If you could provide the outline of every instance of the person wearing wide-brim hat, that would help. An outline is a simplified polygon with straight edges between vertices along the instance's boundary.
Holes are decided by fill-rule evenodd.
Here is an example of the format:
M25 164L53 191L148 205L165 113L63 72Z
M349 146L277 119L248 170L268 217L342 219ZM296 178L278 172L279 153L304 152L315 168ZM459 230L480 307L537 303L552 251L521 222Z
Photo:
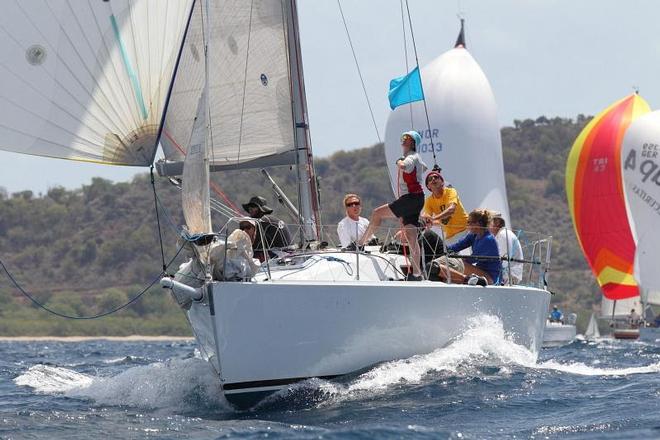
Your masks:
M259 223L256 230L256 235L254 239L254 256L263 262L265 258L264 244L270 255L274 256L273 249L279 249L287 247L291 245L291 235L285 223L276 217L272 215L273 209L268 206L266 199L260 196L254 196L246 203L242 204L243 208L252 218L257 219ZM261 232L263 231L264 240L262 244Z

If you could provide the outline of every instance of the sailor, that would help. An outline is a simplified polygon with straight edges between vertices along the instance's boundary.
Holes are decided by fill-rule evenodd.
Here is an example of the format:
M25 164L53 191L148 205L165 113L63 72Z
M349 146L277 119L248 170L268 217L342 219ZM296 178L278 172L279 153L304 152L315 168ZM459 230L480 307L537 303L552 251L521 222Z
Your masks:
M446 187L445 182L440 169L433 169L426 177L425 182L427 187L431 193L425 200L422 215L422 219L434 231L444 237L445 243L448 246L456 243L464 238L467 234L467 225L468 215L463 206L456 189L452 187Z
M406 281L421 281L423 277L420 262L420 248L417 238L417 229L419 225L419 216L424 204L424 192L421 184L426 167L416 150L422 140L421 135L415 131L409 131L402 134L401 143L403 154L396 162L398 178L398 198L394 201L376 208L372 213L369 226L357 245L364 245L385 218L400 218L409 245L412 271L407 273Z
M460 241L452 245L447 246L447 251L458 252L471 246L472 253L470 257L465 258L464 266L462 271L444 264L442 257L434 261L434 265L439 269L438 274L441 280L458 281L467 284L474 284L485 286L499 281L501 270L501 264L496 240L487 228L489 221L489 211L482 209L471 211L467 218L468 234Z
M284 222L272 215L273 209L267 206L267 200L260 196L253 196L248 202L242 205L244 209L252 218L257 219L259 223L256 229L256 234L254 240L255 257L263 262L265 260L264 245L269 252L269 256L275 256L272 249L281 249L291 245L291 238L289 230ZM264 235L262 244L261 233L262 229Z
M360 216L362 208L360 197L356 194L346 194L343 200L346 216L337 224L337 231L340 242L342 248L347 248L352 244L356 243L362 236L369 226L369 220ZM371 236L369 241L375 240L375 236Z
M552 307L554 308L550 314L549 318L550 322L563 323L563 315L556 305Z
M496 239L498 245L498 249L501 257L505 257L502 262L502 279L505 284L520 284L523 274L523 263L519 261L511 262L509 271L509 264L508 257L517 260L523 260L523 251L519 239L510 229L506 228L506 223L501 213L495 211L491 211L491 219L489 225L489 230ZM512 278L509 281L509 272Z
M634 308L633 308L628 316L628 322L631 327L635 328L639 326L641 320L641 316L636 312Z

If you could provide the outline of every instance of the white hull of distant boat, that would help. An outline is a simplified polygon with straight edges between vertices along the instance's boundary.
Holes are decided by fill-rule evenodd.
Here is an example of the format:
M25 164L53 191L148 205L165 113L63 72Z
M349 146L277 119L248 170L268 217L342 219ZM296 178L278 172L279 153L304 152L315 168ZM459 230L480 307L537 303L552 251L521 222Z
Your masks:
M203 301L193 303L188 315L202 352L214 367L223 385L226 398L237 406L249 407L268 395L301 380L316 377L329 379L355 372L381 362L427 353L445 346L469 327L472 319L482 315L497 316L511 340L537 354L541 346L546 313L550 298L549 292L532 287L451 285L435 282L376 281L374 275L388 276L388 264L383 256L361 255L361 281L348 278L355 266L356 254L336 253L313 255L305 266L273 272L270 280L253 282L213 282L208 285ZM340 270L333 275L334 281L293 279L306 277L327 278L333 267ZM314 263L313 258L323 258L319 263Z
M543 348L557 347L569 344L574 341L576 334L576 327L575 325L546 321L543 339Z

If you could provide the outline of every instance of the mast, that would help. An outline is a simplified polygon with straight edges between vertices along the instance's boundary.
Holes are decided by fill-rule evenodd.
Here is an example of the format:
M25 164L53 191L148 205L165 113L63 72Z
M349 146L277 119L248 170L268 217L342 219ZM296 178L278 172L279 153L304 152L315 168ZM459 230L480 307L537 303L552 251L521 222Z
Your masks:
M296 153L296 163L298 178L298 207L304 223L303 228L304 235L301 239L304 248L305 241L320 240L320 223L319 202L308 121L307 107L304 83L296 0L284 0L284 6L286 18L288 55L291 83L291 89L294 129L294 146Z

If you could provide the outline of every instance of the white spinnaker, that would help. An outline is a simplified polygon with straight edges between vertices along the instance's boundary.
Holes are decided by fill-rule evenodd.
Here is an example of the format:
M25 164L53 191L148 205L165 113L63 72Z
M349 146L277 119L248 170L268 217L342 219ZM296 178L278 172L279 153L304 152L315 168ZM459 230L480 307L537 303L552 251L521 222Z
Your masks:
M395 163L402 153L400 137L403 132L414 129L422 135L423 141L417 150L429 168L434 165L430 139L433 139L438 164L446 181L455 187L466 210L485 208L501 211L505 219L509 221L509 211L505 185L500 132L495 99L487 78L477 63L465 48L455 48L446 52L421 69L421 74L431 127L429 131L422 101L397 107L389 116L386 129L385 150L392 186L396 187L397 177Z
M660 111L654 111L638 118L630 126L625 135L621 151L621 162L624 191L629 218L636 244L636 249L634 273L644 301L650 304L660 304L660 232L660 165Z
M614 317L617 318L627 317L633 308L638 314L642 315L642 308L640 300L640 297L634 297L615 301L603 297L601 304L601 318L611 318L614 310Z
M27 154L103 163L127 165L149 165L155 151L157 134L191 6L193 0L78 0L8 0L1 2L0 27L0 149Z
M294 141L286 27L283 2L279 0L263 0L256 2L240 0L213 1L210 15L212 24L209 48L209 100L210 113L209 156L212 166L235 166L260 158L279 155L293 150ZM190 137L195 106L203 88L204 67L202 35L202 17L206 12L206 5L201 1L201 6L196 8L185 44L168 111L162 140L167 160L180 161L185 150L185 140Z

